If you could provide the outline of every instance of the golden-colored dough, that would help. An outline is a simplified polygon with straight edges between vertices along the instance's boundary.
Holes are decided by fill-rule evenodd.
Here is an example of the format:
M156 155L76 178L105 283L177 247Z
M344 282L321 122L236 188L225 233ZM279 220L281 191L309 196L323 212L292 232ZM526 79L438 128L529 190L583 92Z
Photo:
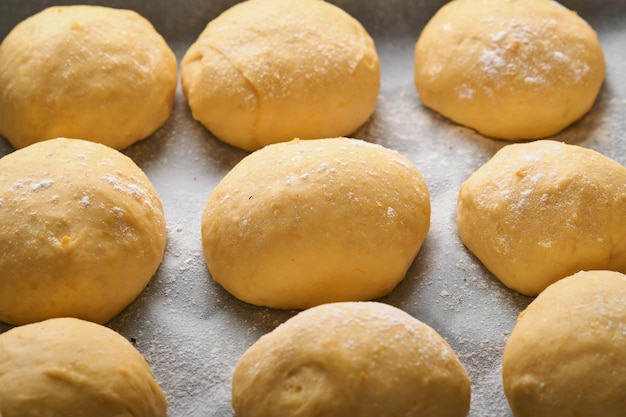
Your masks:
M505 347L503 358L503 381L505 394L516 417L623 417L626 407L626 276L620 273L608 271L589 271L575 274L550 286L535 299L521 315Z
M79 5L48 8L24 20L9 33L0 46L0 134L9 140L15 148L21 148L40 141L60 137L82 138L118 149L124 148L156 131L168 118L172 108L177 82L177 61L171 49L148 21L133 11L94 6Z
M202 235L204 255L213 279L238 298L249 303L277 308L304 308L330 301L363 301L386 295L402 280L420 248L430 227L430 200L427 186L417 168L397 152L357 139L336 138L288 142L270 145L247 156L228 173L211 193L202 218Z
M592 107L603 81L605 73L605 60L596 32L578 15L554 1L542 0L454 0L442 7L423 29L415 48L414 80L423 104L455 122L474 129L487 136L511 140L544 138L555 134L583 116Z
M380 68L374 42L361 24L338 7L320 0L249 0L236 5L209 23L197 40L187 51L181 63L182 87L194 117L220 139L232 145L248 150L255 150L272 143L288 141L295 138L310 139L340 136L352 133L366 121L374 111L380 85Z
M242 355L234 371L232 382L233 406L238 417L282 417L286 416L365 417L397 416L412 417L462 417L468 414L470 403L470 381L462 365L452 349L436 331L401 310L385 304L372 302L323 304L300 313L261 338Z
M469 177L461 187L458 197L457 224L460 237L469 250L506 286L525 295L536 295L552 283L581 270L604 269L626 272L626 168L610 158L583 147L545 140L505 146L488 162Z
M40 142L7 155L0 159L0 281L0 321L15 324L22 324L57 317L69 316L104 323L117 314L139 295L157 269L163 257L166 237L164 215L160 200L148 178L132 160L121 153L103 145L87 141L70 139L55 139Z
M122 336L104 326L72 318L58 318L14 328L0 335L0 414L4 417L51 417L55 416L72 417L166 417L167 403L164 394L152 375L149 367L142 355Z

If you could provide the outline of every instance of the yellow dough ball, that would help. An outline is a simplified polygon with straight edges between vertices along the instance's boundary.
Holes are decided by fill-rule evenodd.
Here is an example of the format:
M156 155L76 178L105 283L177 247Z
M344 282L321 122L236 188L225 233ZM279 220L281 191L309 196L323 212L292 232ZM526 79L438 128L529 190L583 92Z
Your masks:
M160 200L148 178L132 160L116 150L88 141L61 138L40 142L0 158L0 302L0 321L15 324L21 324L66 316L104 323L117 314L138 296L157 269L163 257L166 237L164 215Z
M285 416L364 417L396 416L433 417L462 417L468 414L470 403L470 382L465 370L452 349L436 331L401 310L385 304L373 302L346 302L321 305L300 313L261 338L242 355L234 371L232 382L233 406L238 417L281 417Z
M142 355L121 335L103 326L74 318L58 318L14 328L0 335L0 414L4 417L33 417L37 416L92 417L166 417L167 403L164 394L152 375L149 367Z
M28 18L16 26L0 44L0 134L9 140L15 148L21 148L40 141L60 137L75 137L101 143L116 149L124 148L156 131L168 118L172 108L177 81L177 61L171 49L148 21L133 11L94 6L79 5L48 8Z
M340 136L351 134L367 121L374 110L380 85L380 68L374 42L361 24L338 7L320 0L249 0L236 5L209 23L197 40L187 51L181 63L182 87L194 117L220 139L234 146L248 150L255 150L272 143L288 141L295 138L310 139Z
M458 232L465 246L506 286L525 295L536 295L552 283L581 270L604 269L626 272L626 168L606 156L582 147L546 140L505 146L490 160L468 178L459 191L457 211Z
M487 136L511 140L544 138L555 134L583 116L592 107L603 81L605 73L605 60L596 32L581 18L555 1L541 0L454 0L442 7L424 28L415 46L414 80L423 104L455 122L474 129Z
M249 303L283 309L304 308L331 301L364 301L386 295L402 280L420 248L430 227L430 198L426 184L417 168L409 161L396 152L374 144L355 139L336 138L288 142L270 145L247 156L228 173L211 193L202 218L202 236L204 256L213 279L238 298Z
M535 299L521 315L505 347L503 358L503 383L506 396L516 417L623 417L626 407L626 276L620 273L608 271L589 271L575 274L550 286Z

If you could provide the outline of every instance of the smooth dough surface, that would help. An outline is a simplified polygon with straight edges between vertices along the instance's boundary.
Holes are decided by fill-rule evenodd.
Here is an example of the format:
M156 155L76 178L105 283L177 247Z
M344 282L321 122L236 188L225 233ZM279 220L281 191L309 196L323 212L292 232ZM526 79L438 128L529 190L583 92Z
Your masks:
M442 7L423 29L415 48L414 80L423 104L455 122L474 129L487 136L511 140L544 138L555 134L583 116L592 107L603 81L605 73L605 60L596 32L579 16L556 2L547 0L455 0Z
M167 403L164 394L152 375L149 367L142 355L121 335L101 325L73 318L58 318L14 328L0 335L0 414L4 417L85 417L166 417Z
M320 0L249 0L236 5L209 23L197 40L187 51L181 63L181 75L182 87L194 117L220 139L232 145L248 150L255 150L272 143L288 141L295 138L310 139L341 136L351 134L364 124L374 111L380 85L380 68L374 42L361 24L338 7Z
M87 141L70 139L55 139L40 142L7 155L0 159L0 292L0 321L15 324L21 324L66 316L80 318L101 323L107 322L139 295L157 269L163 257L166 237L164 215L160 200L148 178L132 160L121 153L103 145Z
M11 31L0 45L0 134L6 138L18 149L43 140L64 137L80 138L101 143L116 149L122 149L150 135L166 122L171 112L177 81L177 62L172 50L149 22L134 11L95 6L80 5L48 8L24 20Z
M261 338L242 355L234 371L232 382L233 406L238 417L279 417L288 416L311 417L378 417L382 416L427 417L462 417L468 414L470 403L470 382L465 370L452 349L436 331L401 310L385 304L373 302L346 302L321 305L301 312Z
M457 211L458 232L465 246L506 286L525 295L536 295L552 283L581 270L604 269L626 272L626 168L615 161L590 149L547 140L505 146L490 160L468 178L459 191Z
M516 417L622 417L626 408L626 275L610 271L588 271L575 274L550 286L535 299L521 315L505 347L503 359L503 383L506 396Z
M526 295L537 295L553 282L584 269L607 269L626 272L626 177L626 168L615 161L590 149L548 140L505 146L490 160L468 178L459 191L457 209L458 232L465 246L506 286Z
M226 175L210 195L202 219L202 235L204 255L213 279L238 298L249 303L283 309L304 308L331 301L363 301L386 295L403 279L421 246L430 227L430 199L427 186L420 172L412 163L395 151L357 139L335 138L289 142L270 145L247 156Z

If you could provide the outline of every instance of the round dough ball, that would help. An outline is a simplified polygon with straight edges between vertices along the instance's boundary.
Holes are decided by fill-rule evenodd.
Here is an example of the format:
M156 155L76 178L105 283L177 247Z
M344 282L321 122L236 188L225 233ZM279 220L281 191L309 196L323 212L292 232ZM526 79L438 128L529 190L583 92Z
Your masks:
M430 227L430 200L427 186L417 168L409 161L396 152L377 145L354 139L336 138L302 141L297 140L268 146L247 156L228 173L211 193L202 218L202 235L204 255L213 279L238 298L249 303L283 309L304 308L331 301L361 301L377 298L387 294L402 280L420 248Z
M320 0L249 0L236 5L209 23L196 42L188 49L181 63L182 87L194 117L220 139L232 145L248 150L255 150L272 143L288 141L295 138L310 139L340 136L352 133L365 123L375 109L380 83L380 68L374 42L361 24L338 7Z
M156 271L163 257L166 237L164 215L160 200L148 178L132 160L119 152L100 144L86 141L61 138L40 142L7 155L0 159L0 291L0 321L17 325L56 317L75 317L101 323L107 322L136 298Z
M581 270L604 269L626 272L626 168L607 157L589 149L546 140L510 145L497 152L492 159L470 176L461 187L458 197L457 218L458 232L465 246L506 286L525 295L536 295L552 283Z
M474 129L487 136L511 140L544 138L555 134L583 116L592 106L602 84L605 73L605 59L596 33L581 17L554 1L540 0L455 0L443 6L424 28L415 47L414 81L423 104L457 123Z
M626 276L617 272L605 271L590 271L577 273L550 286L535 299L521 315L505 347L503 359L503 383L506 396L516 417L624 417L626 395Z
M121 335L103 326L73 318L57 318L15 328L0 335L0 415L7 417L53 416L76 417L90 416L97 417L125 416L166 417L167 400L152 375L150 368L140 353Z
M9 140L15 148L21 148L40 141L60 137L75 137L101 143L117 149L124 148L156 131L168 118L172 108L177 81L177 64L175 56L164 40L148 21L133 11L82 5L48 8L24 20L11 31L0 45L0 134Z
M436 331L401 310L385 304L372 302L346 302L321 305L300 313L261 338L242 355L234 371L232 382L233 406L238 417L281 417L285 416L364 417L396 416L435 417L462 417L468 414L470 403L470 381L462 365L452 349Z

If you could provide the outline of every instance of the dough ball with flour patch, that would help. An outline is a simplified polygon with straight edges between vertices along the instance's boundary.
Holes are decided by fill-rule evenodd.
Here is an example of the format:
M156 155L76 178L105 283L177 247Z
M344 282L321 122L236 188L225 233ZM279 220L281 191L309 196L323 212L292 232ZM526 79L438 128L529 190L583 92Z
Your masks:
M160 200L148 178L132 160L116 150L90 141L60 138L40 142L7 155L0 159L0 283L0 321L15 324L21 324L64 316L75 317L101 323L108 321L136 298L156 271L163 257L166 237L164 215Z
M550 286L536 298L520 316L504 349L502 374L505 394L516 417L620 417L624 415L626 400L626 275L610 271L586 271L570 276Z
M626 272L626 168L615 161L590 149L547 140L505 146L490 160L468 178L461 188L458 196L457 223L461 239L470 251L498 278L507 286L525 295L536 295L552 283L581 270L605 269Z
M487 136L511 140L544 138L555 134L583 116L592 107L603 81L605 73L605 60L596 32L581 17L554 1L540 0L455 0L442 7L423 29L415 48L414 80L423 104L455 122L474 129Z
M310 139L349 135L366 122L375 109L380 83L379 59L372 39L360 23L335 5L318 0L249 0L236 5L209 23L197 40L187 51L181 63L182 87L194 117L220 139L232 145L248 150L255 150L271 143L288 141L295 138Z
M270 145L247 156L228 173L211 193L202 218L202 235L204 255L213 279L238 298L249 303L283 309L304 308L331 301L363 301L386 295L404 278L423 242L430 226L430 199L427 186L419 170L408 160L395 151L357 139L335 138L286 142Z
M140 353L121 335L103 326L73 318L57 318L14 328L0 335L0 414L7 417L20 416L108 417L113 416L166 417L167 402L163 392L153 377L149 366Z
M465 370L452 349L436 331L401 310L385 304L373 302L347 302L321 305L301 312L261 338L242 355L234 371L232 382L233 406L238 417L310 416L341 417L419 416L424 417L462 417L468 414L470 402L470 382Z
M21 148L42 140L64 137L82 138L118 149L124 148L156 131L168 118L172 108L177 81L177 64L175 56L165 41L148 21L133 11L94 6L79 5L48 8L24 20L9 33L0 46L0 134L8 139L15 148Z

